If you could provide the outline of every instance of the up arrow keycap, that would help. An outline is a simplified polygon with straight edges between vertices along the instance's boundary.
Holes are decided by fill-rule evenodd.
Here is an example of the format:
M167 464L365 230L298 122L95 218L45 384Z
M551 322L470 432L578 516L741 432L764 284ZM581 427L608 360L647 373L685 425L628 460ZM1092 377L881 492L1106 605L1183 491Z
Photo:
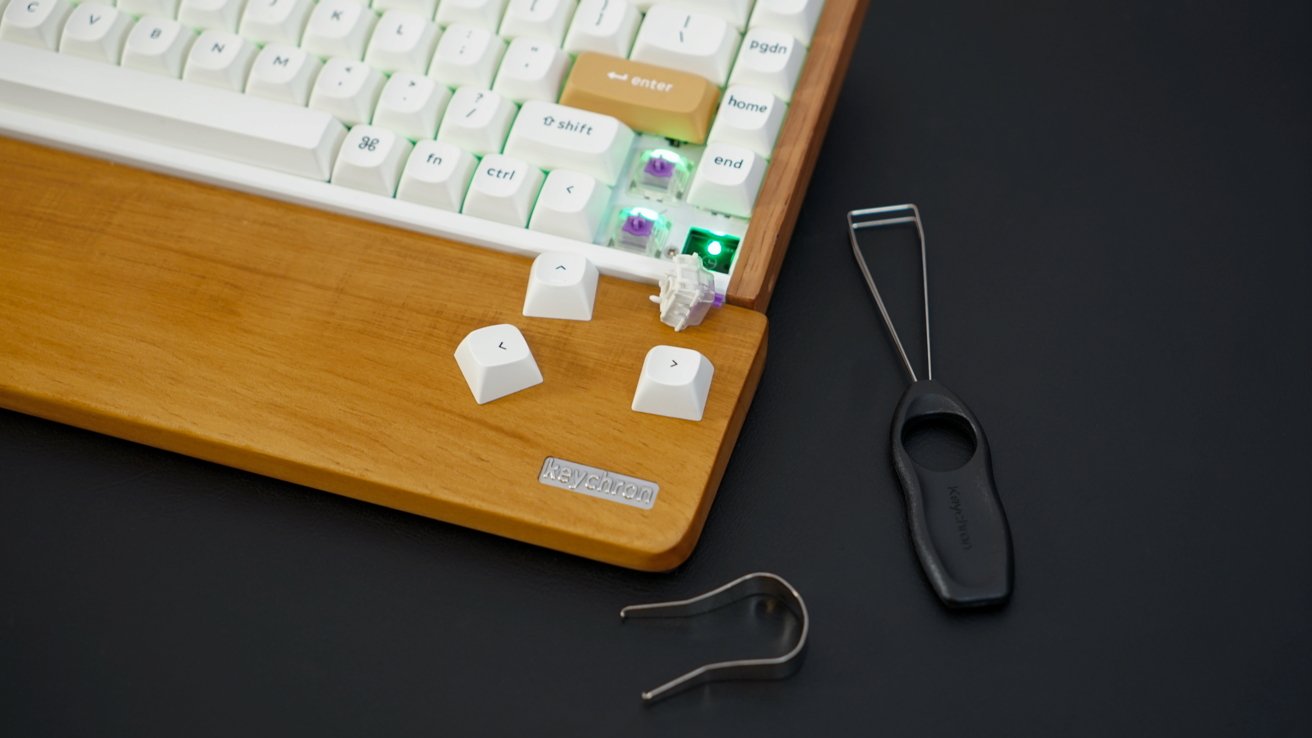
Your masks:
M595 294L599 276L597 268L585 258L576 254L547 252L539 255L532 265L523 311L524 316L586 321L591 320L595 301Z

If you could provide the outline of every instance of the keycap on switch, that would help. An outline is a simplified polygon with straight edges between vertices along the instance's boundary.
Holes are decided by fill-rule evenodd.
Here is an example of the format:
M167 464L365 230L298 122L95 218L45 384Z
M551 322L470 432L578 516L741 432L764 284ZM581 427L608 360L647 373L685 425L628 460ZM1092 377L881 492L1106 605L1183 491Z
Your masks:
M634 130L694 143L705 142L720 90L706 79L695 74L591 52L579 54L560 97L561 104L613 116Z
M468 334L455 351L456 361L476 401L483 404L542 383L543 378L525 339L517 327L509 324L498 324L477 329Z
M715 368L707 358L695 350L663 345L654 347L646 355L631 409L640 412L696 421L702 419Z
M532 265L523 311L524 316L586 321L592 318L599 275L596 267L585 258L576 254L547 252L537 256Z

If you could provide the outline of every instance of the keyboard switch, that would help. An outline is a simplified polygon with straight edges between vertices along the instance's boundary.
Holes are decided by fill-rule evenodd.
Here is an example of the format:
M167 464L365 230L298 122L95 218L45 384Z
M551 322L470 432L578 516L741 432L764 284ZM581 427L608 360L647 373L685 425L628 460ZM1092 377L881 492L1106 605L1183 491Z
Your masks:
M53 50L57 49L65 20L74 7L66 0L26 0L22 2L15 0L5 8L0 20L0 40Z
M715 368L707 358L695 350L670 346L656 346L649 351L643 365L631 408L635 411L695 421L702 419Z
M481 405L542 383L543 378L530 349L520 330L511 324L500 324L477 329L468 334L454 351L457 364L477 403Z
M116 8L98 3L83 3L73 10L65 25L59 47L62 52L116 65L121 58L124 45L134 21L128 14L119 12Z
M592 318L599 275L597 268L585 258L576 254L547 252L536 256L530 271L530 277L522 312L524 316L532 317L587 321Z

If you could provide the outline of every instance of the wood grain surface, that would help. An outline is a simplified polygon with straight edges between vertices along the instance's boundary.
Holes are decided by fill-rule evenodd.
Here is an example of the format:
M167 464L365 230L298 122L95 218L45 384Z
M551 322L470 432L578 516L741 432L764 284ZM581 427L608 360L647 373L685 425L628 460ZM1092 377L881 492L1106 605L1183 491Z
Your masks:
M645 570L671 569L691 554L759 378L764 358L766 319L758 312L726 305L699 327L678 334L658 322L649 286L602 277L592 322L527 319L520 314L529 260L0 138L5 174L0 180L0 406L337 493L620 565ZM507 322L520 326L545 376L544 384L480 407L474 402L452 355L459 340L476 327ZM644 355L657 343L702 351L716 368L704 421L698 423L636 413L629 408ZM549 455L656 482L661 486L656 504L648 511L539 484L537 475Z

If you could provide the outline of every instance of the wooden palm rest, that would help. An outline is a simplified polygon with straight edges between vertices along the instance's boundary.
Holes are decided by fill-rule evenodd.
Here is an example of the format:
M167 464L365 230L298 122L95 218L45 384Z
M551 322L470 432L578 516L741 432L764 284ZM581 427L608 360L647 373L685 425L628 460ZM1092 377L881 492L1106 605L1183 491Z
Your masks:
M643 571L668 570L688 558L700 533L762 370L766 340L765 310L865 7L865 0L828 0L728 291L731 305L718 309L703 325L678 334L662 324L648 298L656 288L603 276L590 323L526 318L521 313L530 260L2 138L0 190L0 406L286 480ZM509 322L521 328L544 376L543 384L482 406L476 405L452 355L459 341L477 327ZM696 349L716 370L702 422L636 413L629 408L646 352L660 343ZM543 483L539 478L549 457L660 485L651 509Z

